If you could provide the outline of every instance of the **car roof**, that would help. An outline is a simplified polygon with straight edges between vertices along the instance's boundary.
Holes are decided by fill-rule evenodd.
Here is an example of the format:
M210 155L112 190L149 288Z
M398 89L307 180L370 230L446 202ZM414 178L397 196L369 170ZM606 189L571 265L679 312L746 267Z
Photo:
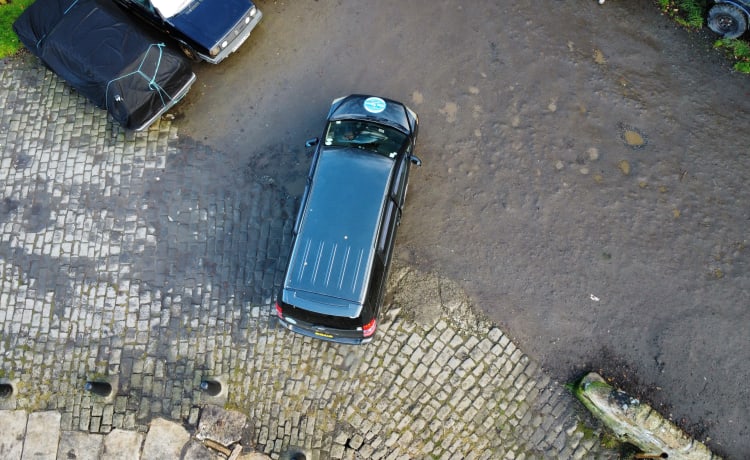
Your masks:
M310 292L362 304L367 290L368 276L374 255L375 242L392 171L395 161L384 156L354 148L322 148L320 154L290 261L284 288Z

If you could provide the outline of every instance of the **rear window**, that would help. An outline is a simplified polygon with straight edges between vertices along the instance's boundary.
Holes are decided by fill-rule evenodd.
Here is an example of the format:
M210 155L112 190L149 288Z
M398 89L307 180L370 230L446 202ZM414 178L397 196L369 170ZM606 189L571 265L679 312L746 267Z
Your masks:
M284 315L296 319L300 320L313 325L318 325L330 328L349 330L353 330L364 325L370 318L363 322L363 317L351 318L320 314L305 310L283 302L278 303L282 305ZM366 314L366 310L362 313Z

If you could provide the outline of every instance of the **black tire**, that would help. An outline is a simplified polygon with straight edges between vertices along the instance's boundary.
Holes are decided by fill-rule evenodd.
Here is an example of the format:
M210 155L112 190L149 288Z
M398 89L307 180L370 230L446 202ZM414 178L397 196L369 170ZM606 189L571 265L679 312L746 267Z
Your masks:
M179 46L184 55L193 62L196 63L201 61L202 60L193 49L189 46L183 43L179 43Z
M707 21L708 27L714 32L720 35L724 38L732 39L737 38L744 34L747 29L748 18L743 10L731 4L720 3L713 6L709 11Z

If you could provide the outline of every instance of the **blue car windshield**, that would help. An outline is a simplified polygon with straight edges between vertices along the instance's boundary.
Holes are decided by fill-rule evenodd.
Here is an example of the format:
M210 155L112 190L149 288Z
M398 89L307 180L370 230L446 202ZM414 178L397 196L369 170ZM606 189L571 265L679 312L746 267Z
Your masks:
M358 120L338 120L329 123L325 134L324 145L335 147L353 147L372 151L394 159L407 139L405 134L393 128L373 122Z

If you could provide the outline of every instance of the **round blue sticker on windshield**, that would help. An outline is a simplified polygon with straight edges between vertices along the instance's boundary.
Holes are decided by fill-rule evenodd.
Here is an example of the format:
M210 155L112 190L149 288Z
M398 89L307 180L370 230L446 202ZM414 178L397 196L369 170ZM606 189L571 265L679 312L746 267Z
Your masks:
M378 97L368 97L364 102L364 107L368 112L375 113L379 113L385 110L386 106L386 102L382 99Z

